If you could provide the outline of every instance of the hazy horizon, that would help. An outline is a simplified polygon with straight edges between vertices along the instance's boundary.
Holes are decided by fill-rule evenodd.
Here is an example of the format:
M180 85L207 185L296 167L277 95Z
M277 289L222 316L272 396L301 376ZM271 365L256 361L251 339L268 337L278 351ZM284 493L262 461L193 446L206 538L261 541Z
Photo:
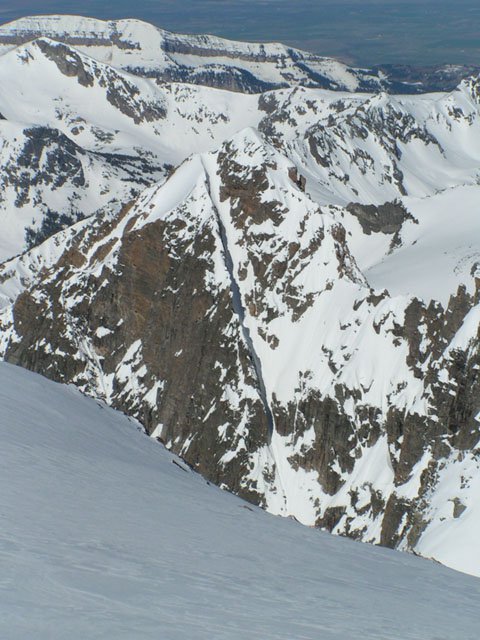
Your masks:
M369 66L383 63L410 64L419 66L445 63L460 64L480 64L480 43L478 36L480 25L480 6L477 0L416 0L336 0L244 0L238 3L227 0L184 0L181 6L172 0L120 0L114 1L85 0L81 3L77 0L17 0L14 8L0 7L0 22L6 22L27 15L61 13L87 15L104 19L135 18L145 20L168 30L187 33L209 33L238 40L277 41L323 55L337 57L354 64Z

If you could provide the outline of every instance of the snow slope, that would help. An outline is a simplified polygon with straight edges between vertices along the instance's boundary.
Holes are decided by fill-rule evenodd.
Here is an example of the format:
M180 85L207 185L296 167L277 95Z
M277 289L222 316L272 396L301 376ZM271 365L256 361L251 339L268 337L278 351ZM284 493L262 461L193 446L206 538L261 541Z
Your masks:
M30 372L2 363L0 367L0 424L2 448L0 471L0 512L3 518L0 539L0 636L9 640L106 639L206 639L345 640L357 638L391 640L475 640L478 636L479 581L415 557L338 538L265 513L208 484L153 440L145 437L137 423L68 387L60 386Z
M375 264L364 271L370 284L377 289L387 288L392 295L414 295L427 301L433 299L438 300L446 307L450 295L454 293L463 282L471 292L473 290L472 267L475 263L480 264L480 218L478 214L480 205L480 188L470 185L447 189L432 197L422 199L406 198L402 201L413 217L403 228L400 236L402 245L396 250L385 255Z

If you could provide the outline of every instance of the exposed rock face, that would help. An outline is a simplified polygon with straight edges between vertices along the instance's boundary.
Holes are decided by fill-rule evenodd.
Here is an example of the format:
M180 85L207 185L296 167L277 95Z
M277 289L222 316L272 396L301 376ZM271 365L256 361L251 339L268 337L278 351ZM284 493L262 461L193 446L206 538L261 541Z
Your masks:
M214 216L197 219L195 227L180 207L165 220L160 219L140 227L136 222L150 209L140 201L132 208L127 206L113 225L103 224L87 240L81 234L55 267L55 277L47 277L41 296L28 291L19 297L15 319L16 335L22 335L21 343L10 345L8 359L61 381L74 380L81 388L106 394L113 405L139 417L150 432L154 433L209 478L256 502L264 501L252 482L242 483L249 456L268 440L267 422L258 393L255 372L244 343L238 321L233 312L230 287L225 271L218 272L222 249L217 221ZM198 184L194 195L182 206L211 207L205 185ZM39 334L45 335L44 347L24 348ZM88 302L82 293L84 286L96 290ZM63 299L78 295L77 304L64 306ZM111 239L121 228L123 234L121 243ZM114 268L105 266L109 259L114 260ZM239 452L235 457L228 456L232 449ZM93 249L90 259L85 254ZM60 348L51 350L55 342ZM135 390L130 387L135 378Z
M407 219L412 219L412 217L401 203L386 203L378 206L354 204L347 206L347 210L358 219L363 231L367 236L373 233L398 234Z

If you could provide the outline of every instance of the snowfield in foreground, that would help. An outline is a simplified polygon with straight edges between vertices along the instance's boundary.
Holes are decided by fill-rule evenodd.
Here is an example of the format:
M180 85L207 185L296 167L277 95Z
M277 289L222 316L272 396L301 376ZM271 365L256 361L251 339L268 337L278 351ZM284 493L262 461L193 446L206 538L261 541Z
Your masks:
M207 483L158 444L141 433L137 423L93 400L84 397L74 388L57 385L33 373L2 363L0 367L0 423L3 459L0 468L0 637L7 639L123 639L141 638L184 639L338 639L465 640L478 638L478 603L480 599L480 581L420 558L331 536L265 513Z

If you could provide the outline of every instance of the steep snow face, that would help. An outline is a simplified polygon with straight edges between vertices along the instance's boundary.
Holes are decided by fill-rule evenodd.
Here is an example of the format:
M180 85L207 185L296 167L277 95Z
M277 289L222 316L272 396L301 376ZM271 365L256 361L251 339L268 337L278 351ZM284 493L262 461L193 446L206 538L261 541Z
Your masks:
M115 115L121 128L121 108L127 109L120 99L123 93L132 90L114 77L106 89L106 76L96 74L73 52L60 51L57 63L61 60L67 65L63 74L51 58L60 45L44 40L12 52L0 60L0 76L4 90L0 108L0 156L2 161L0 211L2 234L0 242L0 259L5 260L39 243L57 231L102 210L118 211L123 203L133 198L149 184L162 179L167 171L163 159L146 149L137 152L130 146L125 132L115 128ZM145 101L139 100L129 108L140 114ZM98 80L98 86L94 86L93 78ZM110 103L118 100L115 107Z
M236 639L259 637L267 639L316 638L332 639L357 637L408 640L461 637L466 640L478 638L479 581L451 571L432 562L338 538L265 513L207 483L154 440L145 437L139 424L97 401L83 397L75 388L57 385L35 374L1 363L0 368L0 428L2 444L0 508L4 518L0 540L2 579L0 586L0 632L3 637L54 640L62 638L111 637Z

